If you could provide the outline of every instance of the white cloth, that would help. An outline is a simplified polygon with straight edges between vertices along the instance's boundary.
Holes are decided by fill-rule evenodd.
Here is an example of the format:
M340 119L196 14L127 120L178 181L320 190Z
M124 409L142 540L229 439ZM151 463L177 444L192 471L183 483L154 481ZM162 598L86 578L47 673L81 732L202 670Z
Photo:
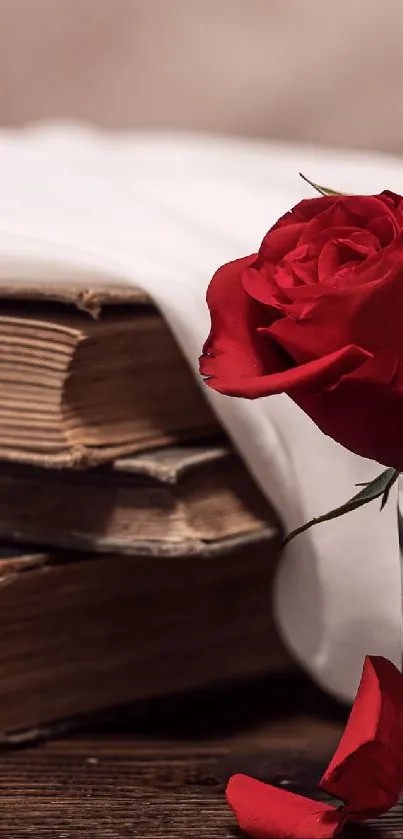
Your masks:
M154 299L166 317L194 370L210 324L204 296L211 274L221 263L257 250L264 233L277 218L311 190L298 178L298 172L341 191L374 192L388 187L403 193L403 164L397 159L192 135L129 134L103 135L66 125L0 133L0 280L66 280L93 286L101 280L140 284ZM401 592L396 500L394 495L381 515L374 503L339 520L319 526L290 544L280 563L275 592L275 611L280 629L293 654L323 687L344 700L352 698L366 653L382 654L401 664ZM380 467L348 452L327 437L284 395L250 402L223 397L200 385L269 500L274 504L288 529L347 500L355 490L355 482L373 479Z

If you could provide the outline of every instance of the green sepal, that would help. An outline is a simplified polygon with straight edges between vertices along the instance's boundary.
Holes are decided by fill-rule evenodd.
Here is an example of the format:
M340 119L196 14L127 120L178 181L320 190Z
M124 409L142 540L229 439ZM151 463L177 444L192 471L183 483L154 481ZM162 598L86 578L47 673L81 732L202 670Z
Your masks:
M309 529L314 525L334 519L352 511L378 498L381 498L381 511L388 500L390 491L393 485L399 477L399 472L393 468L388 468L373 480L367 483L360 485L364 487L347 502L339 507L325 514L315 518L306 523L288 534L283 542L283 546L290 542L293 538Z
M322 186L315 183L310 180L304 175L301 173L299 173L300 177L306 182L314 189L318 192L323 196L340 196L344 195L344 194Z

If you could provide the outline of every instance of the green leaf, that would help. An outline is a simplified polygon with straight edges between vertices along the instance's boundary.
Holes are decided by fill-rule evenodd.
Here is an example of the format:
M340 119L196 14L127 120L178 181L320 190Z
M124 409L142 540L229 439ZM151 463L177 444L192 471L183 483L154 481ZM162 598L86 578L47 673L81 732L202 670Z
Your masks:
M283 543L284 546L297 536L317 524L334 519L352 511L378 498L381 498L381 511L388 499L391 488L399 476L399 472L392 468L388 468L373 480L365 484L362 484L363 488L347 502L339 507L325 514L311 520L288 534Z
M326 187L321 186L309 180L306 176L299 172L301 178L306 182L314 189L318 192L323 196L341 196L345 194L333 190Z

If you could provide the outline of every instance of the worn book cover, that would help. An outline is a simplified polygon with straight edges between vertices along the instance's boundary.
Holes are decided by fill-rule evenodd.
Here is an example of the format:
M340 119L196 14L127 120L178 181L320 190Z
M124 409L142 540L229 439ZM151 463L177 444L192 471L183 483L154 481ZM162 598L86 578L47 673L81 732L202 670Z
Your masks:
M111 464L88 470L47 469L6 462L0 463L0 538L22 543L87 550L166 555L208 553L212 544L227 539L255 533L277 524L275 513L255 484L241 460L231 446L224 441L161 448L119 459Z
M248 536L210 544L209 555L162 555L87 554L70 550L45 553L28 547L24 551L3 546L0 562L0 720L3 742L20 742L46 729L52 731L52 723L66 721L112 708L234 679L244 679L267 672L281 672L290 668L290 660L276 632L271 611L272 578L278 560L280 533L273 527Z
M159 313L138 289L85 289L29 286L0 286L0 459L49 466L86 466L109 461L121 455L193 438L207 437L218 433L218 426L171 332Z

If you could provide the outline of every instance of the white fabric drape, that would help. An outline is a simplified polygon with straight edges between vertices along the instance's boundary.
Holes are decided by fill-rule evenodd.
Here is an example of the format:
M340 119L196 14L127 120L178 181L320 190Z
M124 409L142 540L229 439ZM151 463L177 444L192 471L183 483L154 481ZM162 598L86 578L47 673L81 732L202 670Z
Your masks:
M0 133L0 281L68 281L92 286L105 281L140 285L149 293L164 314L195 373L200 350L210 325L205 300L206 285L215 269L224 262L257 250L264 232L285 211L311 191L297 176L300 170L314 180L345 192L375 192L387 187L403 193L403 164L397 159L192 135L130 134L102 134L67 125ZM400 665L401 653L400 563L395 494L381 514L373 503L339 520L319 526L291 543L282 557L276 584L274 607L280 629L292 652L320 685L342 699L353 697L365 654L383 654ZM285 396L248 402L225 397L203 390L267 498L274 504L288 529L341 503L353 494L355 482L373 479L380 467L348 452L327 437Z

